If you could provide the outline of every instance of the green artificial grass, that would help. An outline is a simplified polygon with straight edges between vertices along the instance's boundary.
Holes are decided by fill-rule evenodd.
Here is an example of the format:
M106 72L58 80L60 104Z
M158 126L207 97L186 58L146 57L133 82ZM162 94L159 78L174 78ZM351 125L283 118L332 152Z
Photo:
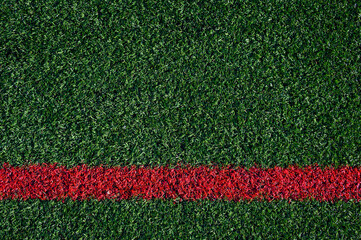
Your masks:
M1 69L0 92L1 125L0 161L20 165L27 161L35 163L56 162L69 166L85 163L92 165L107 164L111 165L174 164L180 160L192 164L231 164L250 166L256 163L266 167L285 166L289 164L356 165L360 163L361 130L360 41L361 37L360 10L355 1L241 1L213 1L185 3L177 1L85 1L80 4L69 4L64 1L10 1L1 6Z
M31 163L58 163L67 167L85 163L91 165L173 165L179 162L195 165L206 164L273 167L294 164L344 165L359 166L361 159L361 85L360 81L361 59L361 9L358 1L275 1L120 1L82 1L75 3L64 1L10 1L0 3L0 164L7 162L15 166ZM334 238L358 239L360 235L359 205L348 203L332 205L325 203L261 203L243 204L211 202L174 204L167 202L69 203L30 201L25 202L1 201L0 238L82 238L87 239L113 236L169 238L213 238L247 236L262 238Z
M270 203L262 202L242 203L215 201L182 202L175 204L171 201L154 201L136 200L119 202L109 201L98 202L94 200L79 202L67 201L66 203L36 200L30 200L25 202L15 201L0 201L0 214L7 217L0 218L0 233L1 239L137 239L302 239L360 239L361 229L360 214L361 216L360 203L353 202L329 204L310 201L296 203L283 201Z

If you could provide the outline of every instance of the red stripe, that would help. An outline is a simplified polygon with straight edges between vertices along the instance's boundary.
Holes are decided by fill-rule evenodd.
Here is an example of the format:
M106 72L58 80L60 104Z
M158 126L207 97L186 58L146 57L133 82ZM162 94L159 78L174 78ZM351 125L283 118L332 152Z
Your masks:
M92 198L101 199L127 199L138 196L145 199L162 198L185 200L209 199L246 200L265 199L269 201L280 199L304 200L313 198L320 201L346 200L361 200L361 168L345 166L338 168L329 167L322 170L318 165L301 168L296 166L285 168L278 167L266 169L253 167L248 170L244 168L233 168L229 167L223 168L215 167L211 168L206 166L196 167L185 166L172 169L166 167L150 168L131 166L133 167L90 167L83 165L68 169L62 166L44 164L18 167L13 167L6 163L0 171L0 199L26 199L59 200L69 197L74 200L82 200Z

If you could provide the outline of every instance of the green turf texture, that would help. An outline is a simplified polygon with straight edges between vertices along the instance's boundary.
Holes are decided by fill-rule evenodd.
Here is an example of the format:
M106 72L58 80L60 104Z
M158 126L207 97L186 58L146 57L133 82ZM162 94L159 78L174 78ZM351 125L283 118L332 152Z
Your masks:
M80 4L68 4L63 1L10 1L1 6L1 69L0 92L1 125L0 161L18 165L23 164L25 160L33 162L57 162L69 166L85 163L92 165L175 164L179 159L189 164L233 164L250 166L257 163L265 167L318 163L322 165L339 164L359 165L361 158L361 117L360 46L361 42L360 7L351 1L251 1L193 2L187 5L177 1L121 1L117 3L106 1L84 1Z
M110 200L99 202L93 200L81 202L69 201L65 203L36 200L30 200L25 202L13 201L0 201L0 216L8 216L0 219L0 239L302 239L360 239L361 231L360 217L361 213L360 203L352 202L346 203L340 202L333 204L307 201L298 203L282 201L275 203L260 202L244 203L227 203L219 201L212 202L204 201L174 204L170 201L151 201L141 200L137 202L135 200L116 203Z
M257 164L263 167L318 164L322 166L343 165L359 166L361 161L361 73L361 8L357 1L189 1L81 1L77 4L64 1L10 1L0 4L0 163L8 162L13 165L44 162L72 166L84 163L91 165L160 165L181 163L253 166ZM194 203L175 205L171 202L152 202L144 203L124 202L108 204L94 203L90 205L32 201L24 203L1 201L0 237L37 239L46 236L54 237L68 234L88 239L94 234L108 236L121 232L130 236L149 236L153 232L160 237L174 237L181 233L183 238L207 238L254 234L259 237L284 236L315 238L331 236L350 238L360 236L360 207L354 203L335 205L313 202L309 206L302 203L280 204L255 203L250 205L205 202L199 207Z

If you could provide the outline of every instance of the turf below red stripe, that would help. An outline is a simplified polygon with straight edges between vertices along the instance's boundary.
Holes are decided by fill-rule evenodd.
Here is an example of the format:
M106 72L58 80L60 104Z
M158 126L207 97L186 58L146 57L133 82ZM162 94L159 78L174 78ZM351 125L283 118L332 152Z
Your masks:
M349 200L353 199L359 201L361 197L361 168L345 166L338 168L330 167L322 170L318 165L304 167L290 166L286 168L277 167L266 169L253 167L248 170L243 168L195 167L186 166L172 169L165 167L154 168L136 167L90 167L83 165L68 169L62 166L44 164L19 167L14 167L5 163L0 171L0 199L25 199L59 200L69 197L74 200L83 200L91 198L101 199L127 199L138 196L145 199L160 198L187 200L208 199L247 200L264 199L268 201L280 199L290 199L294 200L315 199L320 201Z

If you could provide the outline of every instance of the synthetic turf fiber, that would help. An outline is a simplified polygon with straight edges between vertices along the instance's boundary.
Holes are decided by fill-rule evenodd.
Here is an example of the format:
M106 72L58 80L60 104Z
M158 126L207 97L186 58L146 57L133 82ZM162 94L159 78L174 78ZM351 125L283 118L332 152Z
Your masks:
M7 198L0 201L0 239L7 239L314 239L361 239L361 221L359 197L359 169L361 165L361 12L359 0L246 0L242 1L90 0L86 1L48 0L0 0L0 165L9 164L2 171L0 187ZM111 199L80 201L81 197L95 184L99 191L92 189L93 198L103 196L110 185L100 186L108 180L100 171L99 176L69 175L67 170L47 170L38 176L29 170L13 170L45 163L49 165L56 163L62 169L70 169L83 165L98 168L102 165L131 170L145 165L150 169L160 167L167 173L166 167L189 166L188 173L199 174L186 185L185 191L205 188L208 198L191 201L179 201L185 196L179 189L167 191L181 196L177 199L138 199L144 196L160 196L142 190L170 186L170 178L162 185L156 180L148 185L151 173L161 170L135 170L145 174L137 177L146 182L132 182L133 186L141 186L137 193L145 194L126 200ZM205 176L216 188L201 178L200 168L212 174L215 168L227 169L227 165L244 168L246 179L263 180L252 186L248 197L273 197L278 201L225 201L214 197L249 194L233 188L227 189L221 184L223 171L234 177L239 173L221 169L215 176ZM36 193L43 198L68 194L59 183L79 194L78 200L11 199L28 191L29 195ZM307 173L286 169L290 164L304 169L317 164L320 168ZM260 177L246 172L254 166L271 171L258 170ZM303 197L312 193L315 199L292 200L290 196ZM348 166L344 173L326 169L332 165L337 169ZM187 178L177 174L178 182L187 183ZM55 171L68 173L61 180ZM324 201L322 197L337 199L332 203ZM237 179L240 189L245 189L241 179ZM193 198L199 195L188 192ZM297 185L296 180L307 185ZM77 169L82 174L86 169Z
M254 167L247 170L243 168L211 168L204 166L195 168L190 166L178 168L159 167L154 169L141 167L90 167L83 165L69 169L46 164L23 167L13 167L5 164L0 171L0 200L7 199L28 199L57 200L69 197L73 200L83 200L94 198L99 200L110 199L123 200L138 197L149 200L153 199L202 200L213 200L217 199L238 201L243 200L299 200L338 201L361 200L361 168L343 167L337 169L333 168L322 169L317 166L310 166L302 168L291 166L284 168L277 167L270 169L262 169Z
M58 163L69 167L84 163L88 165L175 165L180 161L194 165L225 165L232 164L250 167L257 164L263 167L287 166L291 164L328 166L359 165L361 161L361 93L360 9L356 1L274 1L151 1L85 1L81 4L58 1L10 1L1 6L0 63L0 161L16 165L27 163Z

